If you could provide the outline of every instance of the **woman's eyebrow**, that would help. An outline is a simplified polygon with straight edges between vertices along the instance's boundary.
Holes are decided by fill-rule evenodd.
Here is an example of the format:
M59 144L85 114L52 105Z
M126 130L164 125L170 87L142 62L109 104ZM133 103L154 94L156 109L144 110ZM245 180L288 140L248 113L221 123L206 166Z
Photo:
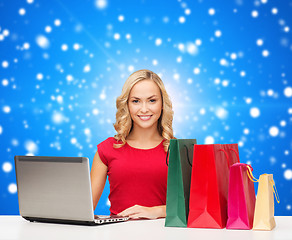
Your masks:
M146 99L150 99L157 96L158 95L153 95L149 97ZM132 96L134 97L130 97L136 99L141 99L138 97Z

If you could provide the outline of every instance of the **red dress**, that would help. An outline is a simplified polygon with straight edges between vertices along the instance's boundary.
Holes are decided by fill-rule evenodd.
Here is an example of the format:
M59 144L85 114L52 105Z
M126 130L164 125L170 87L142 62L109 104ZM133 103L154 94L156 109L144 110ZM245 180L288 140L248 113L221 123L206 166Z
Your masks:
M110 188L109 200L111 204L110 210L111 214L117 214L126 209L137 204L138 205L150 207L164 205L166 204L167 174L166 155L163 146L163 141L156 147L149 149L139 149L132 147L126 143L122 148L114 148L112 143L118 143L112 136L104 141L97 145L99 155L102 161L108 168L108 172L107 172Z

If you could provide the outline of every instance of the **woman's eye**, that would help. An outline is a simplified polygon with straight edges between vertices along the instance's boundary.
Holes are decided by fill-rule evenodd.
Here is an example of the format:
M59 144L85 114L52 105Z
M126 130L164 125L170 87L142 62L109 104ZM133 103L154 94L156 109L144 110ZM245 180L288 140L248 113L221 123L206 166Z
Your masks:
M150 102L154 103L155 101L156 103L156 99L151 99Z
M140 100L134 100L131 102L136 103L140 102L138 101Z

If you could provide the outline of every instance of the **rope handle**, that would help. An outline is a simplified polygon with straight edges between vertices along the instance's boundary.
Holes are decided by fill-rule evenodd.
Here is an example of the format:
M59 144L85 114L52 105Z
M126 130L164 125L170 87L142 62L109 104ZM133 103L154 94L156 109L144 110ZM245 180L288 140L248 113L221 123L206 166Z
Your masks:
M192 168L192 165L190 161L189 156L188 149L186 145L183 146L186 148L187 158L189 164Z
M255 178L252 173L253 170L251 166L250 165L246 165L247 169L247 174L249 178L252 182L259 182L259 179Z
M277 202L279 205L280 201L279 196L276 188L274 180L272 179L270 182L271 186L272 184L273 192L274 194Z
M224 153L227 159L228 167L229 168L230 168L229 159L227 152L223 149L219 149L219 151L225 152Z
M227 159L228 167L229 169L230 167L229 158L226 151L223 149L219 149L219 151L223 151ZM240 163L239 156L239 155L235 149L232 148L228 149L232 151L236 154L237 158L237 162Z
M168 160L167 162L169 154L170 144L169 144L166 157L166 164L168 167Z
M235 153L237 157L238 163L240 163L240 160L238 152L234 149L232 148L229 149Z
M189 156L188 149L186 145L183 146L186 148L187 158L189 165L192 166L191 162L190 161ZM169 155L169 145L168 148L166 158L166 164L168 167L169 164L167 160Z
M272 179L270 182L271 185L273 189L273 192L275 196L277 202L279 205L280 201L279 196L276 188L274 180ZM249 179L253 182L259 182L259 179L257 179L253 176L251 168L251 166L247 165L247 170L248 168L247 172Z

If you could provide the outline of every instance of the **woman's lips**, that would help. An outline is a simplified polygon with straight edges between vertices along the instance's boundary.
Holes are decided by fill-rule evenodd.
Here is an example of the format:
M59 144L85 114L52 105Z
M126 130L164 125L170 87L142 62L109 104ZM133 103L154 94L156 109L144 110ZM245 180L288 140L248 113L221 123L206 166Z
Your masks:
M141 120L145 121L149 120L152 116L153 115L138 115L138 116Z

